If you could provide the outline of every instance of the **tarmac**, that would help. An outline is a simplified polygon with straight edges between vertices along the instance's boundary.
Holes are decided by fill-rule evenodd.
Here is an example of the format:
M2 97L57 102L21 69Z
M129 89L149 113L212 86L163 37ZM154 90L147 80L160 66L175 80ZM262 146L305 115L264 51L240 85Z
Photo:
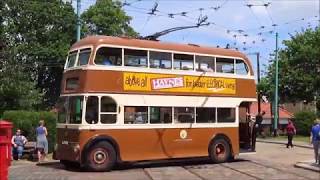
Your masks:
M320 173L320 164L316 164L315 161L316 160L309 160L305 161L301 161L294 164L294 167L301 168L308 170L315 171ZM286 145L287 143L287 141L280 140L264 139L259 139L261 138L257 139L257 142L268 143L277 144L281 144ZM295 146L303 148L313 149L313 146L310 144L303 142L299 141L295 141L293 142L294 146Z

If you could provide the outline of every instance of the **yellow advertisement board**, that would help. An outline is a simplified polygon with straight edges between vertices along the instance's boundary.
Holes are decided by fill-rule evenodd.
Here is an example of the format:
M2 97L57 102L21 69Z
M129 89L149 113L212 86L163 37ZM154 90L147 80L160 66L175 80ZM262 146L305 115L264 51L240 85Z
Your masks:
M123 77L123 86L125 91L145 91L168 92L175 92L198 93L205 93L228 94L236 94L236 80L231 78L218 78L202 76L177 75L154 74L148 73L134 73L124 72Z

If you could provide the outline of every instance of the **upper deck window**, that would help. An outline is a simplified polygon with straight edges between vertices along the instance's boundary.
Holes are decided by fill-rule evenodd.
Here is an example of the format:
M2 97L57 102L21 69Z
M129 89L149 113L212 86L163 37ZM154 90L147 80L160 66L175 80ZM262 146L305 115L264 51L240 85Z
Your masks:
M215 66L215 64L214 57L204 56L196 56L196 69L197 71L206 72L214 72Z
M91 52L91 49L89 48L85 49L80 50L79 57L79 58L77 62L77 66L87 65L88 64Z
M76 61L77 55L77 51L72 51L74 52L70 52L68 57L67 64L67 68L75 67L74 66Z
M124 52L124 65L127 66L148 67L147 60L147 51L141 50L137 50L125 49Z
M193 55L181 54L174 54L174 69L183 70L193 70L194 68Z
M150 50L149 55L150 68L156 68L167 69L171 69L172 67L172 55L171 53L161 52L157 52L151 51Z
M249 71L248 72L248 68L246 64L243 60L237 59L236 62L236 74L243 75L247 75Z
M119 48L102 47L97 50L96 56L94 61L96 65L104 65L117 66L121 66L122 64L122 50L123 49Z
M216 58L216 72L226 73L230 73L233 74L234 72L234 59L228 58Z

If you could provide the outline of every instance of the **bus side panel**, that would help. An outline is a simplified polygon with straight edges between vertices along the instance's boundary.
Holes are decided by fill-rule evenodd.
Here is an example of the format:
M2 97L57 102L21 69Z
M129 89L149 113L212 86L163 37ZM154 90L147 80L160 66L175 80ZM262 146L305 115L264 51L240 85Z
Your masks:
M232 128L186 128L182 129L178 128L154 129L118 129L109 130L81 131L81 140L80 147L82 148L90 138L99 135L106 135L111 137L116 141L119 146L120 152L121 161L135 161L144 160L161 159L174 158L193 157L208 156L208 145L215 135L220 134L224 134L230 139L233 152L233 154L239 154L239 143L238 130L237 126Z

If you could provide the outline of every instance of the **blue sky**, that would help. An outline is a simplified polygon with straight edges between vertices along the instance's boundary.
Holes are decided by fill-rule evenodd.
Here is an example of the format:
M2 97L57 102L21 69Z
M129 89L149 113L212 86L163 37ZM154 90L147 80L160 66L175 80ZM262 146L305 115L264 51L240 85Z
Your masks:
M255 56L250 54L254 52L261 52L261 69L265 69L264 65L268 65L269 54L275 50L275 32L279 33L279 47L283 48L282 41L290 38L290 34L295 34L295 32L300 32L303 28L316 27L319 23L319 0L122 0L121 2L129 4L123 7L127 14L132 17L131 26L143 36L152 34L159 31L173 27L182 26L195 25L199 16L207 16L210 25L192 29L188 29L171 33L159 38L161 41L165 41L181 43L190 43L208 46L217 46L224 47L228 44L244 53L248 55L256 69L256 60ZM91 5L95 3L95 0L81 0L81 12L85 11ZM158 5L153 16L149 14L157 2ZM76 7L76 0L73 0L73 6ZM174 14L172 19L169 14Z

